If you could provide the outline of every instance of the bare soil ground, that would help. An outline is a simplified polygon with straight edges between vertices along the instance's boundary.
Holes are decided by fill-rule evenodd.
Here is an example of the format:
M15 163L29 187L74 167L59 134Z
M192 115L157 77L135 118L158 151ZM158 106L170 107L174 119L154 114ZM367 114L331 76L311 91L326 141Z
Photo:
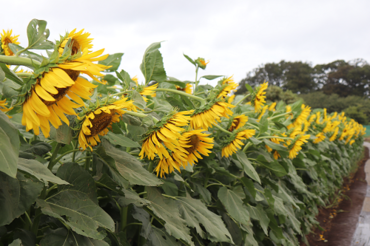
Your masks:
M364 168L366 160L369 159L369 150L364 146L365 153L364 158L358 163L358 167L357 171L344 180L343 186L339 193L338 197L333 200L334 207L319 209L319 213L316 218L320 225L324 230L323 232L320 228L315 228L312 233L306 236L310 246L347 246L351 245L351 241L354 233L363 204L366 195L367 183L365 179L365 173ZM301 246L305 246L307 244L301 243Z

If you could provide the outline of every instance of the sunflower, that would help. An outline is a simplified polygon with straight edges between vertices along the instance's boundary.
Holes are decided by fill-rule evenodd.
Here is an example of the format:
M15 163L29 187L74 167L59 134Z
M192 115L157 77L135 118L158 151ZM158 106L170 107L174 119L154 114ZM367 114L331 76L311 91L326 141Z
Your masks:
M138 86L138 78L136 75L130 79L135 82L136 86Z
M84 115L84 119L82 123L81 129L79 133L78 139L80 147L84 150L88 147L92 150L92 146L96 146L99 141L100 143L99 135L102 136L106 135L108 132L108 128L111 128L112 124L119 121L120 117L126 112L122 108L130 109L133 108L133 101L127 101L127 98L121 98L123 99L114 102L114 103L98 107L94 110L89 112Z
M303 103L301 107L302 110L300 114L295 120L293 124L294 124L294 126L300 125L305 122L311 111L311 108L309 106L305 106Z
M156 168L154 170L157 174L157 176L163 177L167 174L174 172L175 169L181 172L180 169L181 165L180 162L175 161L173 157L172 156L168 156L161 159L159 161Z
M233 95L231 95L227 100L228 103L231 104L235 98L235 94Z
M147 96L156 97L156 93L155 89L157 88L159 84L158 83L154 83L156 84L149 86L142 89L141 92L139 91L140 94L143 98L146 103L149 100L143 96Z
M79 72L57 68L52 68L47 72L43 73L41 78L37 79L36 83L32 88L29 96L22 105L23 111L22 124L26 126L27 131L33 129L35 134L39 136L39 127L40 127L45 137L49 136L50 127L49 122L56 128L62 125L61 120L69 126L69 122L65 114L70 115L76 115L74 108L78 108L84 105L83 100L79 97L90 100L90 88L95 88L96 86L79 76ZM71 98L75 102L70 101Z
M90 52L93 46L91 43L93 39L94 38L89 38L90 34L91 33L84 32L86 33L83 33L84 29L83 29L78 32L77 33L75 28L74 30L69 33L67 38L64 39L59 46L59 50L58 50L60 55L63 53L65 46L70 38L71 40L71 47L72 53L70 54L74 55L78 53L80 51L87 49L89 53Z
M323 132L321 132L317 134L316 137L316 139L312 142L316 144L322 141L326 138Z
M231 123L231 125L229 129L230 132L235 131L233 130L237 130L242 127L243 127L248 120L248 116L244 115L241 115L234 117Z
M203 111L204 112L195 113L192 115L190 124L193 129L202 129L209 130L207 129L218 122L216 121L220 122L220 118L223 117L229 118L233 113L229 108L234 108L235 106L231 104L224 102L215 102L210 108Z
M232 77L233 76L226 78L225 77L222 81L222 89L219 93L217 97L218 98L222 98L222 99L226 98L229 93L233 91L237 88L238 84L235 83Z
M4 100L0 100L0 111L4 112L4 113L9 111L13 108L7 108L7 103L5 98ZM10 118L11 118L11 116L7 116Z
M287 105L286 108L286 113L290 113L291 114L287 114L286 118L288 119L289 118L293 118L293 114L289 112L292 112L292 109L290 105Z
M10 43L16 44L20 44L18 41L18 39L19 35L15 36L12 36L12 30L8 31L3 30L3 33L0 33L1 37L1 48L3 49L6 56L13 56L14 54L11 50L8 45Z
M182 91L183 91L188 94L192 94L192 85L189 83L187 83L185 87L186 88L181 88L180 86L176 86L176 89Z
M291 149L289 152L289 157L290 159L294 159L296 157L298 153L302 148L301 146L305 143L307 142L310 137L310 135L302 135L296 140Z
M284 139L279 138L279 136L277 135L272 135L276 137L274 138L270 138L270 141L277 144L280 144L280 142L284 142ZM269 153L270 152L273 151L271 150L273 149L268 146L266 144L265 146ZM284 133L281 135L284 137L286 137L286 134Z
M184 111L176 113L163 123L161 122L158 124L163 124L153 131L144 139L141 152L139 154L141 160L146 156L151 160L153 160L157 153L160 159L171 157L166 147L174 152L179 148L178 138L182 135L180 133L185 130L181 127L188 125L190 120L190 114L194 111Z
M268 109L268 105L265 105L262 109L262 110L258 117L257 121L259 122L267 110Z
M339 128L340 127L336 127L333 134L329 139L330 142L331 140L331 142L335 140L337 136Z
M268 86L268 82L266 82L262 84L259 89L255 96L254 101L253 99L253 103L255 110L255 112L259 112L262 106L266 103L265 98L266 98L265 94L266 94L265 90L266 90Z
M222 156L224 157L228 157L237 152L244 144L241 140L245 140L251 138L254 134L255 136L255 130L253 129L246 129L248 130L243 130L238 132L235 136L233 140L229 141L229 142L222 150Z
M209 61L206 62L204 58L199 58L195 60L196 64L202 69L204 70L209 62Z
M269 107L268 110L271 111L275 111L276 103L277 102L273 102Z
M349 144L352 145L355 141L356 140L351 140Z
M212 149L214 145L213 142L214 142L213 138L209 138L210 134L203 133L204 129L201 129L197 130L193 130L182 133L181 137L179 139L179 143L182 148L186 151L185 153L187 157L185 162L181 163L185 168L187 164L193 165L194 163L198 162L198 159L202 159L201 155L208 156L209 153L211 153L210 149Z
M76 58L73 58L73 59L60 64L58 64L58 67L63 69L66 70L70 70L88 75L89 77L99 83L101 83L98 79L97 77L101 77L105 76L101 72L111 67L100 64L93 63L93 62L105 60L108 56L108 54L104 55L101 54L104 52L104 49L99 50L95 52L89 53L88 49L86 47L81 54L81 55Z

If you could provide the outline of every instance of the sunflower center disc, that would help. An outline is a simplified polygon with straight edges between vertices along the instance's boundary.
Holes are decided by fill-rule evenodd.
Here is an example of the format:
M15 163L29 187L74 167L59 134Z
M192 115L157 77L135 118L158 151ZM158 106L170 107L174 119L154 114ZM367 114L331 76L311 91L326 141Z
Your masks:
M112 114L102 112L101 114L95 115L95 117L91 122L93 126L90 128L91 132L91 136L94 136L99 133L103 130L108 127L112 120Z
M194 150L196 150L199 145L199 139L197 135L193 135L191 136L190 136L189 140L187 144L187 145L191 145L191 147L185 148L186 152L187 150L189 154L194 152Z

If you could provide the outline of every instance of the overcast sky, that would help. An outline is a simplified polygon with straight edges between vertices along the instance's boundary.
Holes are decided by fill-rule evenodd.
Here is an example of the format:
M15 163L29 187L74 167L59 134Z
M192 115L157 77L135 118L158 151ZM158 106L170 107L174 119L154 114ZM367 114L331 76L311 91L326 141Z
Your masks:
M124 52L120 69L125 69L131 76L138 75L140 81L144 80L139 68L145 48L154 42L163 41L161 50L164 60L167 75L183 80L194 80L194 67L182 56L183 52L193 58L202 57L210 61L206 70L201 71L201 75L213 74L231 76L238 82L245 77L247 72L264 63L285 61L305 61L314 64L326 63L339 59L349 60L362 58L370 62L370 34L369 30L370 18L370 0L312 0L308 1L286 0L261 0L257 1L237 0L222 1L218 0L206 1L156 0L106 1L84 0L44 1L40 0L26 1L12 0L3 5L0 17L0 29L13 29L14 33L19 34L21 45L27 45L26 28L32 18L47 20L51 32L50 40L54 41L67 31L84 29L91 33L95 50L105 48L106 53Z

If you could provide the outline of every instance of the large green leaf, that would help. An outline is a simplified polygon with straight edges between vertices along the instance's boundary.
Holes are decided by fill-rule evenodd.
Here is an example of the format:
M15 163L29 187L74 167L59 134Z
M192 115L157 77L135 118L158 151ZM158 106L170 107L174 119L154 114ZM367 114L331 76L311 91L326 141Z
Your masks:
M167 234L166 232L157 228L153 226L152 227L150 234L149 232L148 240L145 245L146 246L174 246L181 245L180 242L177 242L176 239Z
M97 62L100 64L108 66L112 66L110 68L106 69L106 72L113 72L118 69L118 68L120 65L123 54L124 53L114 53L116 54L111 54L104 60Z
M125 195L124 197L119 197L117 200L118 204L122 207L128 206L129 204L133 204L138 207L141 207L145 205L149 205L150 203L149 201L143 198L142 198L134 191L123 189L122 190Z
M0 171L5 173L10 176L14 178L16 177L17 169L18 157L20 144L18 131L10 121L7 115L0 111Z
M41 180L45 182L50 182L61 185L64 184L69 184L67 181L63 180L56 176L44 165L38 161L34 160L19 158L18 163L18 169L28 173L41 181Z
M180 210L181 217L183 218L188 226L196 229L197 233L203 238L208 239L214 242L226 242L233 243L232 238L230 234L224 224L220 216L215 214L207 209L207 208L200 200L194 199L187 195L187 197L177 197L177 205ZM204 227L207 232L207 234L202 230L201 225Z
M29 24L27 28L28 44L28 48L31 49L50 49L54 48L54 44L46 39L48 38L50 33L48 29L46 29L46 26L47 22L43 20L41 20L33 19Z
M123 151L119 150L115 148L106 141L102 141L104 147L107 155L113 158L115 161L116 168L121 175L133 185L156 186L162 184L161 180L154 175L150 173L142 167L142 163L133 156Z
M97 239L102 239L105 237L105 233L97 230L101 227L114 232L114 221L100 206L91 201L87 194L76 190L62 190L45 200L37 199L37 203L41 208L42 212L47 215L57 218L67 224L72 230L81 235Z
M287 172L281 164L280 164L275 160L270 159L272 161L266 160L265 156L261 155L257 157L257 159L262 166L271 170L275 173L276 176L281 177L287 174Z
M218 192L218 197L224 206L227 212L237 221L247 226L248 225L250 224L250 217L248 212L240 197L231 190L230 190L225 187L221 187Z
M23 214L35 201L39 195L44 186L42 182L31 176L26 175L22 172L18 172L15 179L7 175L0 171L0 226L6 225L13 221L16 218Z
M178 239L181 239L191 245L195 245L191 240L189 228L187 228L184 220L180 216L178 205L174 200L163 197L161 193L157 189L148 187L147 190L148 194L147 199L152 203L148 206L153 212L157 216L165 222L164 226L168 234Z
M72 129L65 123L63 122L61 126L60 125L58 129L56 129L53 127L51 127L50 132L50 138L54 140L59 143L66 144L70 144L71 141L73 137L72 133ZM70 122L73 122L75 117L73 117L69 116L68 118Z
M161 43L160 42L156 42L156 43L151 44L146 50L143 57L142 63L140 66L140 68L145 78L145 82L146 84L153 80L159 82L165 81L167 77L163 64L163 59L159 49L161 47Z
M94 203L98 204L97 195L97 191L95 181L88 171L84 169L76 163L65 163L60 166L57 172L57 176L67 181L71 185L65 185L57 187L60 190L65 190L67 189L72 190L76 190L84 193L88 195L88 196Z
M54 230L49 230L45 235L40 242L40 246L107 246L110 245L106 242L102 240L98 240L82 236L72 231L70 231L64 228L58 228Z
M109 131L107 135L104 136L104 138L108 139L109 142L115 145L119 145L123 147L140 147L140 145L136 142L135 142L128 138L122 135L115 134Z
M251 178L259 183L261 183L260 177L259 176L255 169L249 161L246 155L243 151L239 151L235 153L238 159L241 163L243 167L244 172Z
M268 227L270 220L266 213L261 204L257 204L257 206L255 207L248 205L247 207L248 213L249 211L250 216L253 220L257 220L260 224L265 234L268 235Z

